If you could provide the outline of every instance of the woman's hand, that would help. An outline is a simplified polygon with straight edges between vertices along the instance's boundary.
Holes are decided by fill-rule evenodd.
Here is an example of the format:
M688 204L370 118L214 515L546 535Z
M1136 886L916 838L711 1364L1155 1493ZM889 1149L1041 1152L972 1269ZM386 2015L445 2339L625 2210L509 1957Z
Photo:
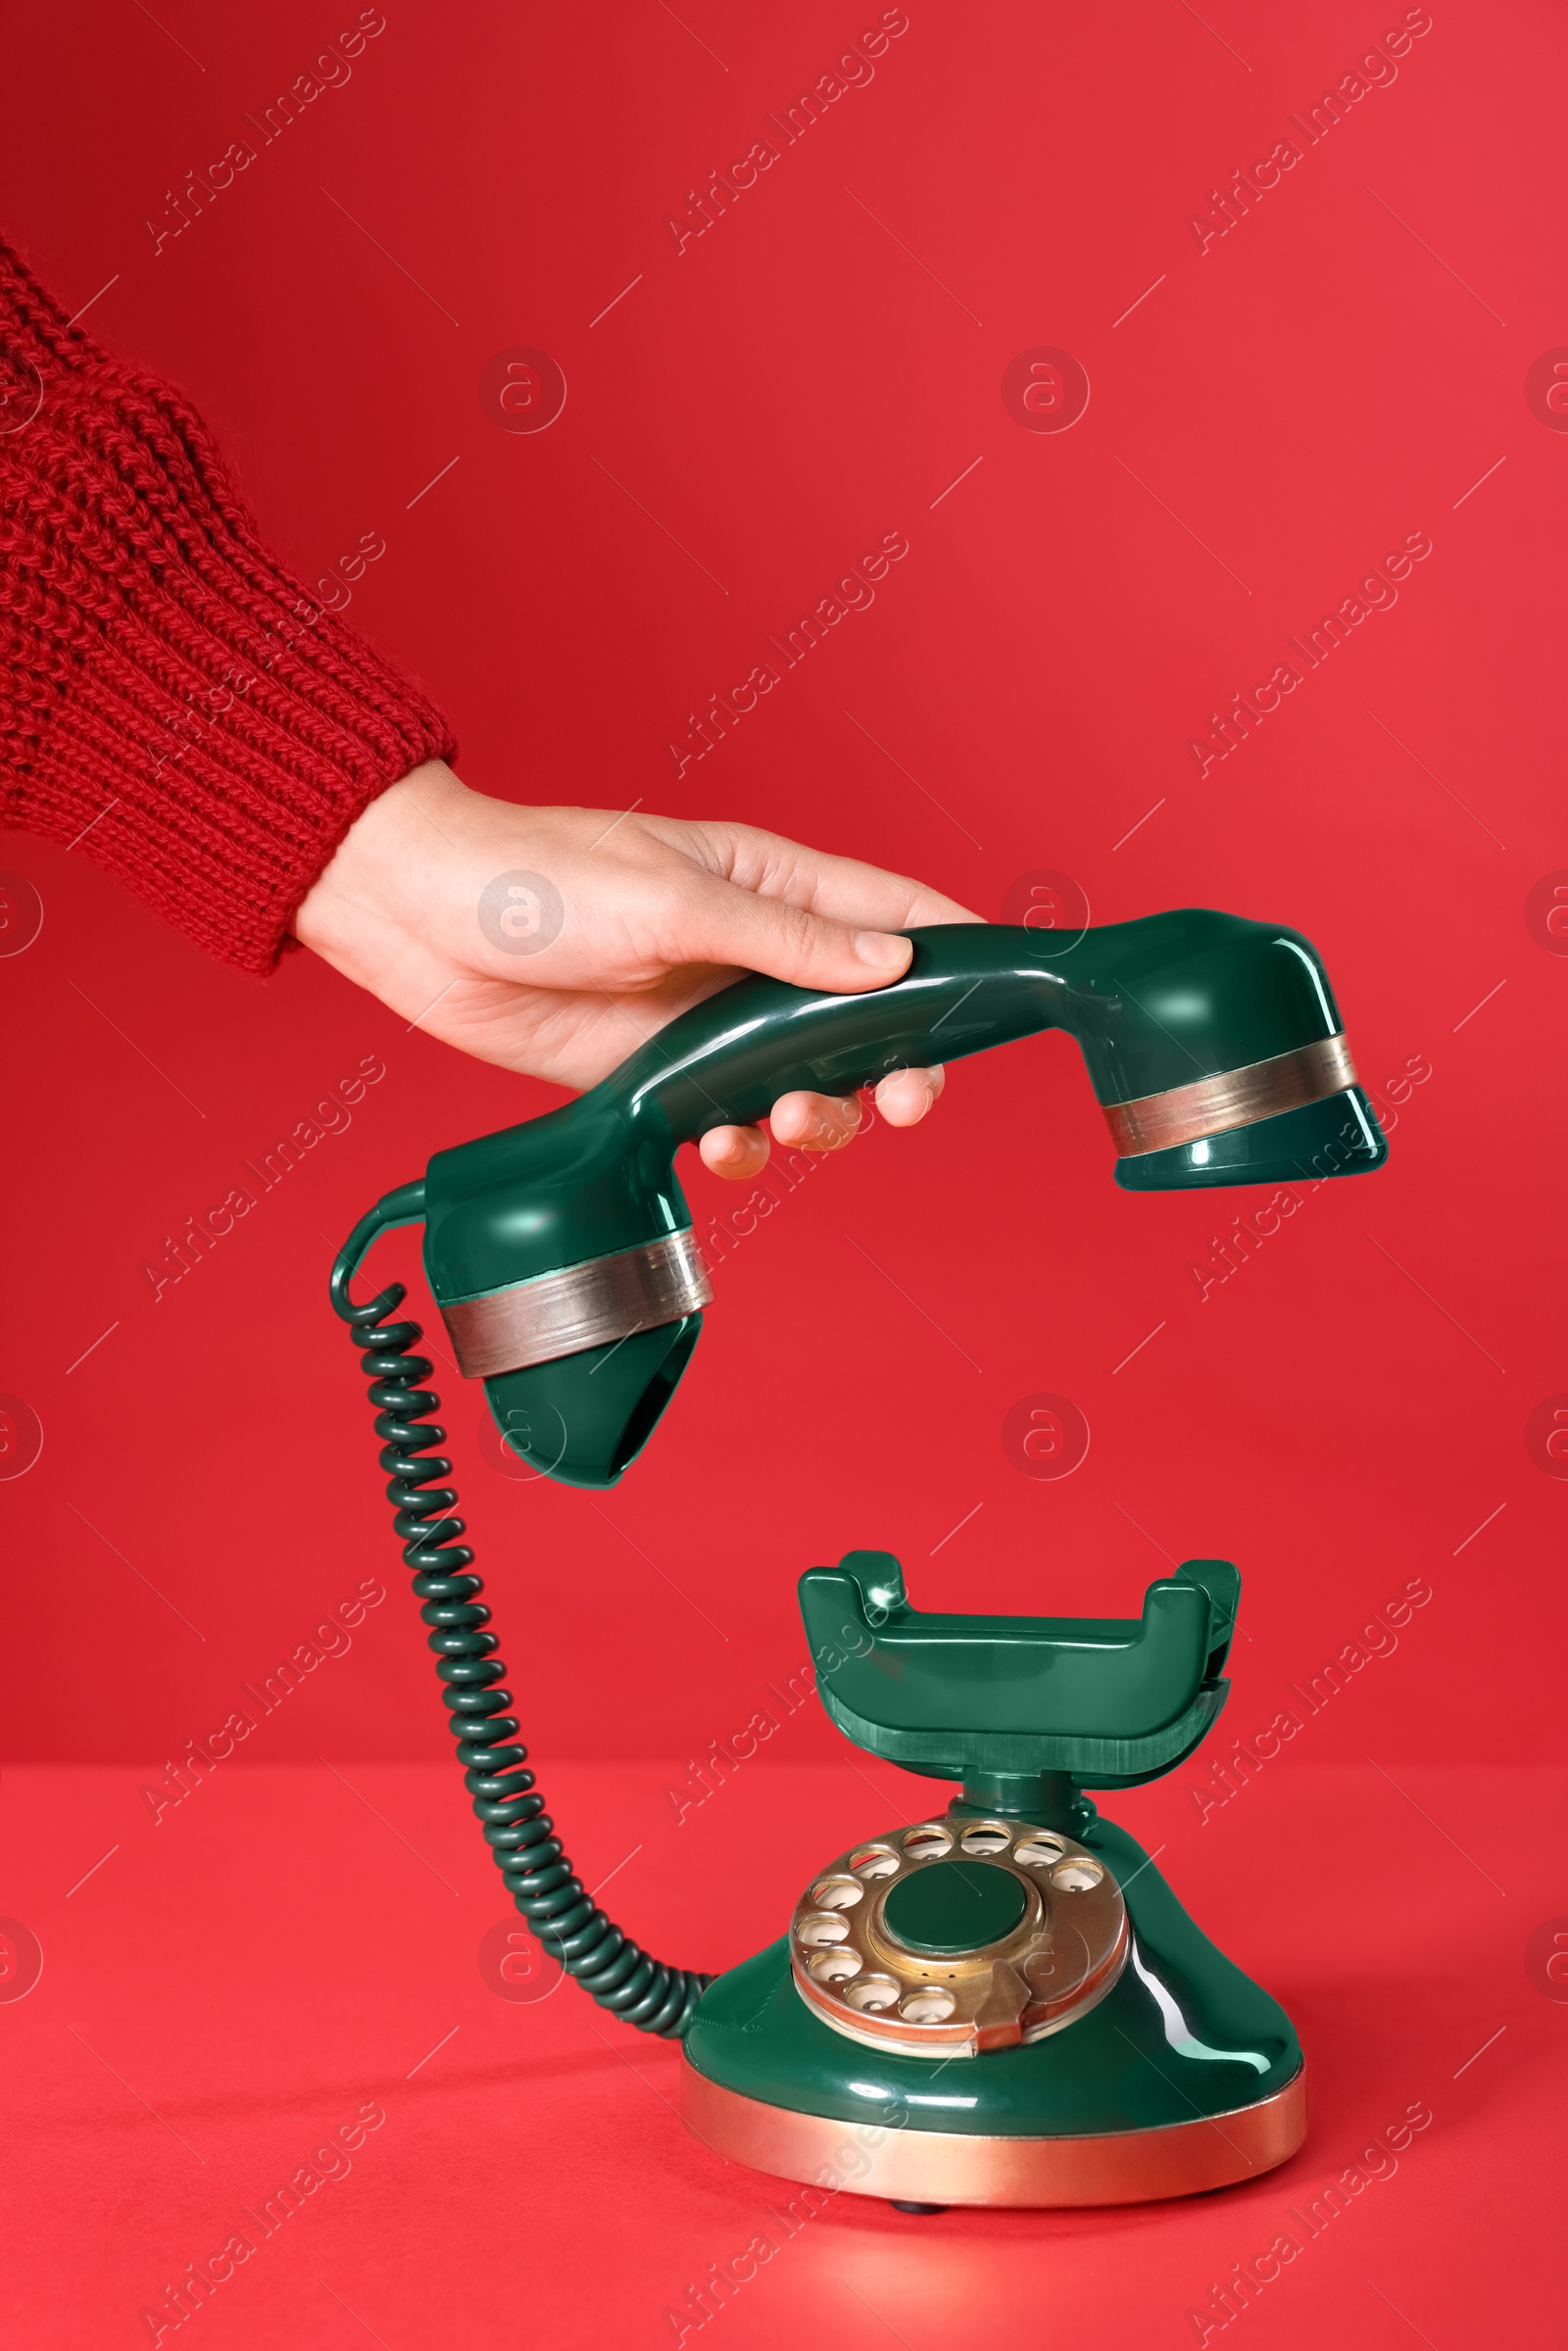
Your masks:
M361 815L297 913L297 938L406 1018L466 1053L579 1090L593 1085L675 1015L750 969L822 991L852 993L883 987L906 971L912 953L904 926L980 919L913 881L744 825L575 808L518 807L468 791L442 761L428 762L386 791ZM783 1146L829 1151L849 1141L861 1117L858 1100L797 1092L775 1102L769 1124ZM725 1126L704 1135L700 1153L713 1173L745 1180L765 1164L769 1146L760 1127ZM897 1071L876 1088L876 1107L892 1125L913 1125L942 1091L942 1069Z

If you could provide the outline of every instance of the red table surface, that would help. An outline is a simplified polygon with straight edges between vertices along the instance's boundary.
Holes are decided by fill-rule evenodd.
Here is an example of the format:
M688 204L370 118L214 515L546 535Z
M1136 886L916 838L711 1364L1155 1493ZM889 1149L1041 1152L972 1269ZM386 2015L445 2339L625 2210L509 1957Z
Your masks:
M1012 2339L1132 2351L1198 2341L1190 2311L1287 2230L1302 2248L1210 2343L1243 2334L1250 2345L1465 2346L1560 2340L1562 2285L1560 2102L1568 2010L1526 1966L1525 1943L1559 1899L1560 1775L1281 1761L1201 1827L1181 1788L1152 1789L1118 1807L1216 1941L1287 2003L1308 2053L1312 2124L1302 2152L1255 2184L1126 2211L906 2215L844 2192L789 2234L790 2187L715 2158L677 2120L678 2051L612 2022L570 1984L516 2002L486 1984L478 1946L506 1909L456 1775L432 1765L228 1765L154 1826L135 1770L18 1770L4 1807L15 1902L43 1946L44 1971L27 1996L1 2009L10 2121L7 2206L17 2344L102 2348L153 2339L141 2313L241 2230L259 2241L200 2307L200 2340L218 2346L585 2346L714 2342L764 2349L901 2342L920 2351ZM850 1764L753 1766L677 1825L663 1789L681 1771L569 1763L543 1776L585 1877L655 1949L687 1963L729 1964L773 1935L806 1873L856 1836L919 1814L918 1784ZM265 2236L252 2216L303 2166L330 2174ZM1353 2165L1363 2182L1314 2238L1292 2217ZM312 2165L317 2149L368 2108L385 2115L354 2152ZM752 2271L704 2324L689 2291L733 2265ZM1368 2150L1414 2106L1432 2116L1397 2156ZM760 2266L738 2259L760 2233L777 2247Z

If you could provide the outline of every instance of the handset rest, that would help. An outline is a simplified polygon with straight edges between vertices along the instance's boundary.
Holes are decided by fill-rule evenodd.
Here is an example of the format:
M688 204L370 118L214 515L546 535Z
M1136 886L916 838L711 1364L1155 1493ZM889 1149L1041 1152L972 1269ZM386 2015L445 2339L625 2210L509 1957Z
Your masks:
M1227 1688L1220 1678L1234 1629L1241 1578L1229 1561L1192 1561L1149 1587L1139 1619L1010 1617L921 1612L908 1605L899 1562L888 1552L848 1553L837 1568L811 1568L800 1581L800 1601L822 1699L840 1728L875 1753L949 1777L973 1769L1060 1770L1100 1786L1152 1776L1181 1758L1217 1714Z

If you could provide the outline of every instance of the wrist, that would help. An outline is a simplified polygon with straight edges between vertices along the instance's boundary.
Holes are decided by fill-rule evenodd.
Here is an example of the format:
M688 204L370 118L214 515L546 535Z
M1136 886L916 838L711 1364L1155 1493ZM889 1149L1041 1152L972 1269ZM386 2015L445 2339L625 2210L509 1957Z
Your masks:
M368 927L385 931L402 923L419 899L428 903L435 870L456 849L454 831L462 805L475 798L442 759L430 759L387 787L361 812L297 910L291 929L301 944L334 961L357 947Z

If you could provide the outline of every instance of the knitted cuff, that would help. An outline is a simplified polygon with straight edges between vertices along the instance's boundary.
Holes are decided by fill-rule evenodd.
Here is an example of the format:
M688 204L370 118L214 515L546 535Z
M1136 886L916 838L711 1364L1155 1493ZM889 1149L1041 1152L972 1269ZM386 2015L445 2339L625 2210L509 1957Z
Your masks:
M454 754L454 735L435 708L269 555L207 428L178 391L108 355L67 318L9 250L0 244L0 812L11 822L80 848L207 952L259 975L271 969L296 910L357 816L379 792L425 759Z

